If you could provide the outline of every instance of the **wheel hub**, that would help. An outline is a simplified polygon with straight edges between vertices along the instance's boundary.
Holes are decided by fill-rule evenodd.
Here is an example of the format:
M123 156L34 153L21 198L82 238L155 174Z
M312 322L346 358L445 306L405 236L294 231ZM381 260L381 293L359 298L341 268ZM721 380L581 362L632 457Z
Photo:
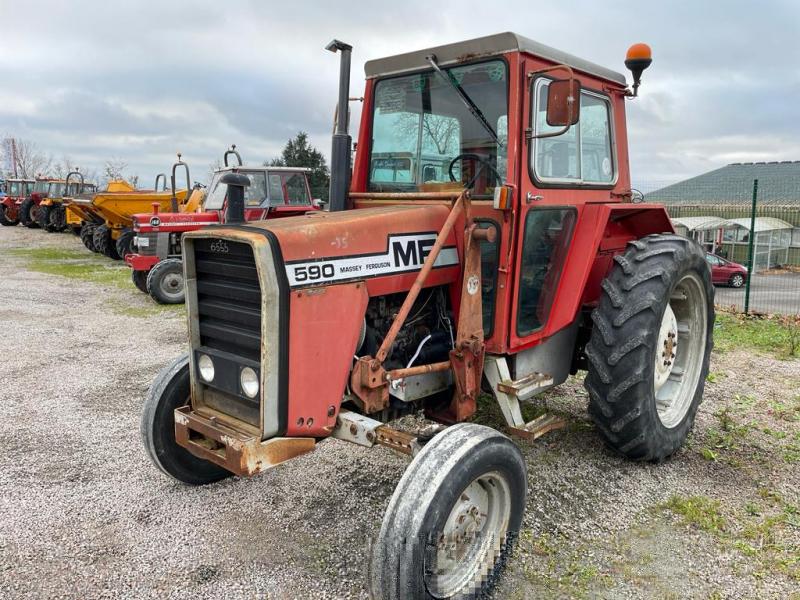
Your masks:
M461 494L452 509L438 538L434 542L431 568L427 569L428 591L436 598L450 598L466 588L476 577L485 576L502 547L510 513L510 489L503 478L493 473L489 473L473 481Z
M655 391L660 390L666 382L673 370L678 348L678 328L676 316L670 305L668 304L663 315L656 348L655 365Z
M162 284L165 291L172 294L179 292L183 289L183 276L176 273L170 273L165 276Z

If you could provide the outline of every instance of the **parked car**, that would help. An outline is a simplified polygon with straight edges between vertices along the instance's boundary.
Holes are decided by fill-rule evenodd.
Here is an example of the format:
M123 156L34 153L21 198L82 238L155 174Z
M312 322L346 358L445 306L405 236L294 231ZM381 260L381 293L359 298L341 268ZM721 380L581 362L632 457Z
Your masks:
M716 285L729 285L733 287L738 288L743 286L747 277L747 268L740 264L728 260L711 253L706 253L706 259L711 268L712 276L712 282Z

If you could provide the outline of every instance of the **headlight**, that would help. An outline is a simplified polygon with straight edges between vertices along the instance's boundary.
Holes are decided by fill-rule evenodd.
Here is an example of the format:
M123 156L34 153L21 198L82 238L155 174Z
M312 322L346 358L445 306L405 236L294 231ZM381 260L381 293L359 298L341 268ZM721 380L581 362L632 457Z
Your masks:
M212 360L209 356L202 354L199 358L198 363L198 367L201 378L207 382L212 382L214 378L215 372L214 365Z
M259 388L259 382L257 373L251 367L244 367L240 374L240 381L242 389L248 397L253 398L258 394Z

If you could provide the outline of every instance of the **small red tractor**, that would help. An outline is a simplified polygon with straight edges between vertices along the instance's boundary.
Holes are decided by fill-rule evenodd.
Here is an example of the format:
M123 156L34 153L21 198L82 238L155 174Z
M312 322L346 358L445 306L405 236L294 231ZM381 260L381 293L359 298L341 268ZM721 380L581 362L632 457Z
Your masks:
M133 224L135 252L124 256L132 271L132 279L135 286L161 304L183 303L185 294L181 250L181 238L183 233L197 230L212 224L224 223L228 204L226 198L227 185L221 182L226 173L238 173L246 176L249 182L245 196L245 222L301 215L319 207L312 199L307 175L310 169L287 167L257 167L243 166L240 154L234 145L224 155L224 167L214 171L202 208L197 212L159 212L156 204L152 213L134 215ZM234 157L239 164L229 166L229 157Z
M631 89L621 74L509 32L367 62L363 110L353 171L346 110L339 110L333 141L329 211L293 218L243 223L244 178L228 173L228 223L187 233L182 238L190 348L157 376L144 403L141 430L149 458L166 474L186 484L207 484L231 475L250 476L314 449L319 440L330 437L365 446L385 446L413 457L393 494L371 551L368 587L373 597L394 599L476 597L494 584L521 526L529 478L521 451L505 434L471 421L483 389L499 404L510 434L535 439L548 425L523 420L519 404L585 370L589 413L606 445L630 459L660 462L683 446L701 400L712 346L714 293L703 251L694 241L675 235L663 206L632 201L624 102L637 94L641 73L651 62L649 46L638 44L629 49L626 64L634 75ZM437 425L411 432L393 428L386 419L421 408ZM341 53L339 107L347 107L351 47L335 40L327 49ZM388 162L393 152L404 161L413 152L409 177L396 177ZM435 154L449 161L447 170L424 169L422 157Z
M34 183L32 192L29 197L22 202L19 209L19 220L25 226L31 228L39 228L41 220L41 202L51 196L59 197L63 194L63 190L65 182L63 179L44 177L37 177Z
M5 181L5 195L0 198L0 224L7 226L12 226L17 225L20 221L20 210L21 206L30 196L33 190L34 184L34 180L10 178Z

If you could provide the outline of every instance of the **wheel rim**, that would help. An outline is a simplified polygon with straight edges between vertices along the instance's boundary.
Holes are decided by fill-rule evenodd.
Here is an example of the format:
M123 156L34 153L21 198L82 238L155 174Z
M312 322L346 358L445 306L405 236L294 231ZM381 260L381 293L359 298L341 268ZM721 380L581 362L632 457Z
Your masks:
M511 512L511 496L509 482L498 472L490 472L475 479L459 496L449 515L430 555L434 567L426 570L426 582L429 593L436 598L450 598L471 585L474 587L478 578L484 578L492 569L504 543Z
M655 354L655 365L654 388L657 412L660 420L665 427L674 428L682 422L692 404L704 361L707 333L707 300L703 284L695 274L689 274L680 280L672 294L662 317Z
M183 293L184 285L182 273L176 272L168 272L161 279L159 287L163 294L170 299L178 299Z
M733 278L732 283L734 287L741 287L741 286L743 282L743 277L740 275L735 275Z

